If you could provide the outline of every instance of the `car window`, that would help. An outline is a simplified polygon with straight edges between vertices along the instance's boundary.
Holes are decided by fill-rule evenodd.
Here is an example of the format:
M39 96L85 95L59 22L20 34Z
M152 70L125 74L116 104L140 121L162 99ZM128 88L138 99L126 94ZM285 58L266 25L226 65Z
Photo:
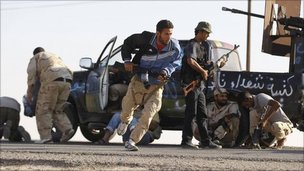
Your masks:
M96 64L100 66L98 67L106 67L108 65L109 59L109 58L107 57L112 56L113 50L113 48L117 39L117 36L116 36L112 38L107 44L104 48L99 57Z
M117 48L112 52L112 56L110 60L109 59L109 64L110 66L115 64L115 62L123 63L122 57L121 54L121 46Z

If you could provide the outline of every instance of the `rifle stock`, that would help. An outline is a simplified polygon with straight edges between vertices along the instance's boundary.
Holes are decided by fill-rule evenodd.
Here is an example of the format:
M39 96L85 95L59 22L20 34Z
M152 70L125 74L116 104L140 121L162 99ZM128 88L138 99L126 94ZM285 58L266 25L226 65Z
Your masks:
M184 95L187 96L187 94L195 88L200 80L200 79L196 80L193 81L183 88Z

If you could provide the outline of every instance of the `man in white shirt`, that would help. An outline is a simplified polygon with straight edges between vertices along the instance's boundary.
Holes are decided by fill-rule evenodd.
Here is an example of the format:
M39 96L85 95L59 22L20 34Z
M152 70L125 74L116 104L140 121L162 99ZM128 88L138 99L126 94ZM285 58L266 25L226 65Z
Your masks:
M253 138L254 130L260 127L265 131L271 133L276 138L277 142L276 148L280 149L283 147L286 140L286 136L292 132L293 124L282 109L280 103L268 95L263 93L256 95L252 95L248 92L246 92L246 97L244 103L247 107L251 109L250 114L250 134ZM252 144L259 147L259 142Z

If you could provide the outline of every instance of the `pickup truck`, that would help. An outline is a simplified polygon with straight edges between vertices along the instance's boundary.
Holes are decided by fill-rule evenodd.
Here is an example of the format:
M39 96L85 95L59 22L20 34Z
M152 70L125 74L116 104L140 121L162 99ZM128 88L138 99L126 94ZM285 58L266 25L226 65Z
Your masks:
M73 81L71 91L65 111L68 115L72 123L75 130L79 127L84 137L88 140L94 142L101 138L104 133L104 129L114 113L121 109L115 108L109 102L109 88L113 82L113 78L112 67L120 71L126 76L130 76L124 70L121 55L121 46L114 49L117 37L113 37L107 44L97 59L93 63L93 59L88 57L80 59L80 67L86 70L81 71L75 71L73 74ZM303 122L304 75L301 73L278 73L250 72L242 71L241 67L240 58L236 49L229 56L228 63L218 71L216 79L209 79L207 87L207 101L212 100L212 92L215 85L226 88L230 93L232 100L241 91L247 90L254 94L263 92L272 96L283 105L283 109L296 126ZM163 130L182 130L185 106L183 91L180 82L180 71L176 70L172 75L169 81L164 87L162 108L159 113L160 119L160 124ZM232 50L234 46L228 43L212 40L208 40L212 50L212 61L215 61L225 54ZM180 40L180 44L182 48L186 45L187 41ZM123 83L128 83L128 80Z

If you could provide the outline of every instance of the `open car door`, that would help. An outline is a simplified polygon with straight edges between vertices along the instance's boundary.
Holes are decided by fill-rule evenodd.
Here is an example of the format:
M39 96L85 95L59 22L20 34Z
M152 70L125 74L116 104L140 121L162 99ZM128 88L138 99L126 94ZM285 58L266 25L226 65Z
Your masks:
M94 66L93 70L90 71L87 82L85 100L88 111L89 112L95 112L99 113L103 111L105 108L108 102L109 80L108 67L108 63L112 53L117 37L118 36L115 36L109 41L103 50Z

